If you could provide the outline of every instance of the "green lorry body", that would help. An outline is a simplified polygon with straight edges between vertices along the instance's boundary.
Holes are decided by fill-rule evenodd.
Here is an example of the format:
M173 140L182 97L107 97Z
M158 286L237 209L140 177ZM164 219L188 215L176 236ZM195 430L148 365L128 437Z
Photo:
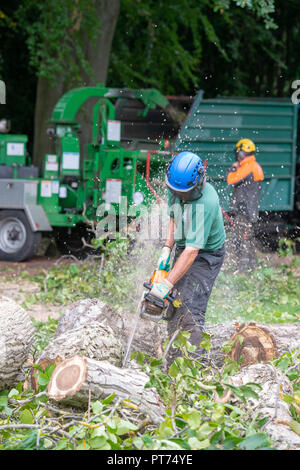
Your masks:
M201 91L197 96L181 129L175 147L176 151L190 150L200 155L203 160L207 160L207 172L208 178L216 187L224 210L230 210L231 189L226 182L226 175L228 169L234 161L234 147L239 139L246 138L253 140L257 148L256 157L263 169L265 177L262 187L260 206L260 211L292 211L294 206L294 191L296 164L297 127L297 107L290 100L272 99L260 99L226 98L204 99Z

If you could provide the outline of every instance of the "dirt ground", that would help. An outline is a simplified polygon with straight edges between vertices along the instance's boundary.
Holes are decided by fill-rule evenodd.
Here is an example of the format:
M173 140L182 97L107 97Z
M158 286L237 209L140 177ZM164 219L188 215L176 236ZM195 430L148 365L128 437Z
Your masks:
M43 270L47 271L52 266L56 264L69 263L73 261L69 259L62 259L58 257L35 256L31 260L24 262L12 262L0 261L0 294L13 299L20 304L24 301L27 295L33 294L39 292L38 284L30 281L26 278L21 278L22 272L27 271L31 277L32 276ZM62 306L60 305L38 303L33 305L28 311L29 315L38 321L46 321L49 317L58 320Z
M26 296L39 292L39 286L25 278L21 278L22 273L26 271L32 276L43 270L47 271L52 266L59 264L69 264L75 261L70 258L65 258L57 256L53 257L39 256L34 256L31 260L24 262L10 262L0 261L0 294L13 299L20 304L25 300ZM35 303L28 311L29 315L38 321L47 321L49 317L54 319L58 319L63 308L62 305ZM259 258L269 264L274 266L279 263L290 264L292 257L279 258L276 253L260 253ZM296 270L300 270L300 265Z

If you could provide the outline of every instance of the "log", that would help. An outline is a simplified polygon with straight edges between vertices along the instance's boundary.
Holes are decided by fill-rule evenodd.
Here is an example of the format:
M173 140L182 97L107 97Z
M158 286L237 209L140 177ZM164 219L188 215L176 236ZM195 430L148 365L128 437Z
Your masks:
M44 366L52 362L59 362L58 358L62 360L75 355L85 356L92 359L99 360L107 360L112 364L117 365L121 365L123 353L122 342L120 339L108 325L102 322L92 321L93 322L66 331L53 339L43 351L36 362Z
M122 345L122 350L125 351L128 339L135 322L135 313L130 313L118 312L105 303L98 299L84 299L72 304L65 309L59 321L56 336L57 338L61 335L72 329L79 328L92 322L99 322L110 327ZM267 333L273 342L268 340L265 346L269 349L269 353L265 357L261 355L262 351L261 347L258 342L257 355L258 353L257 361L264 360L268 360L272 355L281 354L292 349L300 348L300 323L288 323L286 324L257 324L256 326L260 328ZM157 323L142 319L140 319L133 341L131 351L139 351L154 358L161 358L163 355L163 344L168 337L167 332L167 321L161 321ZM233 337L237 338L237 330L240 326L233 322L224 322L224 323L213 325L207 323L204 330L212 336L211 340L212 346L210 353L210 358L212 365L220 369L224 363L225 354L222 350L222 345ZM250 354L245 348L240 350L240 355ZM252 360L256 353L253 349L251 353ZM260 341L264 342L262 333ZM239 356L235 356L236 361ZM75 355L78 352L73 351Z
M34 326L29 316L25 310L14 301L4 296L0 296L0 390L6 389L14 385L23 378L22 369L23 364L27 361L34 336Z
M231 383L236 386L246 385L248 383L253 383L258 384L263 388L255 390L259 398L248 397L246 403L243 403L243 409L248 415L249 422L259 414L259 419L267 418L267 422L260 432L266 432L274 442L275 446L278 450L294 449L300 450L300 436L293 431L289 425L293 419L289 410L289 404L282 400L282 394L293 394L292 384L284 374L278 369L268 364L255 364L243 368L236 375L231 377ZM236 404L240 399L231 395L231 397L227 396L227 402L230 400L232 404Z
M59 320L56 334L56 338L70 330L75 329L93 322L99 322L110 327L113 331L115 335L121 342L123 350L125 352L128 340L135 321L135 313L130 313L118 312L99 299L96 298L80 300L68 306L63 312ZM162 357L163 351L162 345L167 336L166 322L155 323L144 319L140 319L132 345L132 351L140 351L152 357Z
M87 298L87 299L80 300L71 304L66 307L58 322L56 333L56 337L57 337L73 329L79 328L92 322L100 322L107 325L114 330L117 335L121 337L124 330L124 320L121 314L99 299L95 298L91 299Z
M114 393L117 398L129 401L136 405L143 413L151 419L153 423L158 424L163 420L164 412L163 405L158 394L155 389L145 388L145 384L149 381L149 377L143 372L137 369L130 368L120 368L106 361L98 361L85 357L77 356L73 356L60 363L54 370L50 381L48 385L48 393L50 398L60 402L64 405L81 408L87 406L89 400L101 400Z

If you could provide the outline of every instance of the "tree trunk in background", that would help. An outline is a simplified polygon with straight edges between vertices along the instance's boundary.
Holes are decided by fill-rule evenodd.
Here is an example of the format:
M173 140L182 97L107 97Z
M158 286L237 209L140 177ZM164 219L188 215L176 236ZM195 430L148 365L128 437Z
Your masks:
M83 81L85 86L94 85L99 81L105 83L106 81L112 42L119 13L120 5L120 0L96 0L95 5L98 17L100 21L100 33L96 42L92 44L88 41L86 41L85 50L85 58L91 65L94 71L95 76L95 80L87 74L83 75Z
M100 33L95 43L85 40L85 59L88 61L94 72L94 76L91 76L84 72L82 76L82 86L95 86L98 82L106 83L111 47L116 25L118 19L120 6L120 0L96 0L95 5L97 15L100 20ZM84 146L92 140L92 115L93 107L98 100L93 98L85 103L78 115L78 122L80 123L82 132L80 137L81 153L84 149Z
M92 86L99 82L106 82L111 46L119 13L120 5L120 0L95 0L95 5L98 17L100 21L99 35L95 43L90 43L87 39L85 46L85 58L90 64L94 72L94 77L90 77L84 71L82 75L82 81L78 86ZM33 163L41 167L44 154L53 150L49 145L49 138L46 133L47 123L51 116L55 105L58 100L69 88L63 85L63 76L57 80L58 85L53 88L46 78L38 78L35 112ZM91 113L92 106L90 105L85 107L85 114L88 118L86 123L80 119L82 127L82 139L85 144L91 140L92 130L90 125L92 120Z
M55 149L51 149L51 144L48 136L46 132L48 122L51 117L55 104L65 91L63 88L62 80L54 87L52 87L47 79L40 77L38 80L34 122L34 136L33 159L34 164L41 167L45 153L49 153Z

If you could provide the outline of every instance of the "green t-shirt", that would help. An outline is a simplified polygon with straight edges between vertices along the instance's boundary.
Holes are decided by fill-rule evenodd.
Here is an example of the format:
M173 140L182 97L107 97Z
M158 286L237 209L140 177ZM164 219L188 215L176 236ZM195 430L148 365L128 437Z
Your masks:
M206 251L213 251L222 247L225 241L225 233L222 213L217 192L210 183L206 183L201 196L198 200L181 202L179 198L175 198L169 190L168 195L168 213L174 220L176 226L174 236L176 244L181 247L194 247Z

